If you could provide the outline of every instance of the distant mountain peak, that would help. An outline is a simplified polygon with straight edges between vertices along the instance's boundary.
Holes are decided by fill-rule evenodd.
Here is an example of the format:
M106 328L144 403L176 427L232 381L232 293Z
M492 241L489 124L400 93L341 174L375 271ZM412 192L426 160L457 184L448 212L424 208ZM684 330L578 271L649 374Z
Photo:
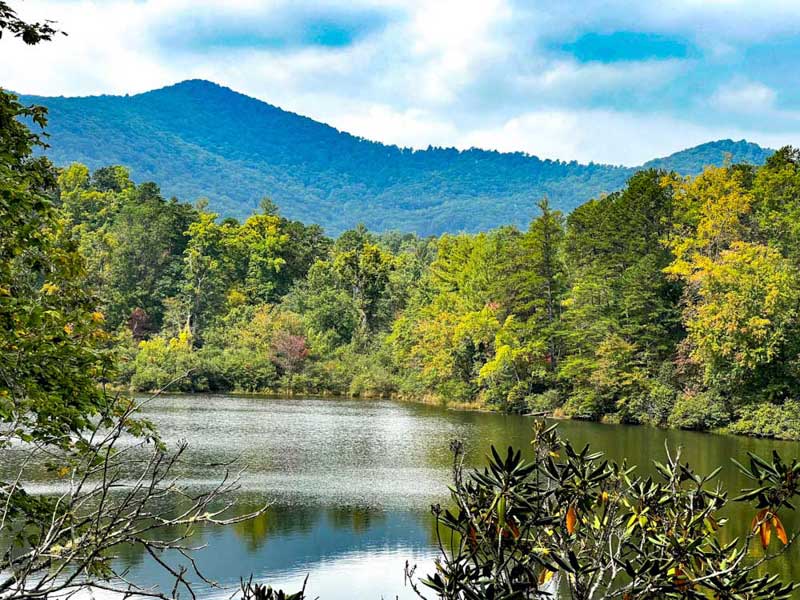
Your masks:
M145 96L154 95L161 96L170 95L193 96L200 100L210 94L220 95L220 97L231 96L245 97L257 102L262 102L238 92L230 88L208 80L202 79L188 79L138 94L135 96Z
M206 196L212 208L226 216L245 217L255 210L261 197L271 196L286 217L319 223L333 235L362 221L374 230L398 229L427 234L464 230L473 231L510 223L524 226L537 212L536 201L546 194L554 206L566 212L592 197L621 188L636 168L545 160L523 153L433 148L412 151L354 136L204 79L191 79L133 96L99 96L80 98L23 97L23 101L42 103L50 109L49 156L58 165L79 161L93 168L113 164L127 165L136 181L155 180L166 194L190 200ZM763 163L773 151L749 142L726 139L710 142L650 161L639 168L662 168L688 174L698 173L707 164L721 164L729 152L735 162Z
M201 87L216 88L231 89L227 87L212 81L200 78L192 78L177 82L171 86L166 87Z
M764 163L769 156L774 153L773 149L765 148L744 139L737 141L728 138L709 142L671 154L666 157L654 159L645 163L643 168L662 168L686 174L694 174L706 166L713 165L721 165L729 155L734 162L759 165Z

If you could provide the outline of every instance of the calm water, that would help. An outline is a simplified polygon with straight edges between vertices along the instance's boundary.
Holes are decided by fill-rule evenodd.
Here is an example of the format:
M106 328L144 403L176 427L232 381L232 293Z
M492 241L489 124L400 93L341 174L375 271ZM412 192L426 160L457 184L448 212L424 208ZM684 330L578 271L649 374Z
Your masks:
M490 445L529 447L531 419L497 414L449 411L433 407L387 401L246 398L226 396L163 397L147 409L167 441L189 440L189 461L196 464L219 463L239 457L245 469L240 500L240 510L252 509L268 501L274 502L268 513L255 520L234 527L204 530L196 542L208 545L197 554L203 571L223 585L237 586L240 577L252 574L257 580L296 589L308 573L311 597L319 595L321 600L413 598L412 592L404 586L403 569L406 560L419 565L420 572L428 572L434 553L430 503L447 500L450 460L449 443L454 437L465 441L471 463L480 464ZM723 478L730 488L738 490L744 483L730 463L730 457L744 457L747 450L765 454L777 447L786 458L800 454L800 444L632 427L563 422L560 430L577 445L588 443L617 460L626 458L648 470L649 460L663 456L664 441L684 448L684 458L703 473L724 464ZM133 553L123 558L134 580L149 584L168 582L148 558ZM210 486L219 468L187 467L184 476L197 486ZM798 547L778 566L785 576L800 577ZM753 515L740 509L731 513L732 521L746 527ZM199 587L203 596L228 596L232 592ZM787 528L800 526L800 519L786 519Z

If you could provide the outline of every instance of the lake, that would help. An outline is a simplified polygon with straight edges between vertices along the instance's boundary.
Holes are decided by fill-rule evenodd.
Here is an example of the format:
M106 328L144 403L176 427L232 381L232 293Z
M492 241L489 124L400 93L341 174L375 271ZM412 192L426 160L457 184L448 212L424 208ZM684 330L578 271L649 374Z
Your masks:
M236 587L241 576L296 590L308 574L310 597L320 596L321 600L415 598L404 582L403 570L406 560L419 565L419 572L429 572L435 552L431 503L447 500L451 458L448 446L454 437L465 441L469 463L479 465L490 445L529 448L531 418L478 412L457 412L431 406L382 400L278 399L230 396L162 397L148 406L147 413L169 443L183 438L189 442L188 461L196 465L223 462L237 458L244 469L239 506L244 512L273 501L267 513L257 519L228 528L208 528L195 541L207 545L197 555L204 573L222 584ZM561 433L576 445L590 444L618 461L626 457L649 472L651 459L663 457L665 441L684 448L684 458L702 473L724 465L722 477L733 492L745 484L730 462L731 457L745 458L747 450L765 454L777 447L786 459L800 454L800 444L629 426L619 426L567 421L560 424ZM131 570L131 578L141 583L167 585L167 578L145 557L132 552L121 559ZM186 466L183 475L196 486L210 486L216 479L219 467ZM800 577L797 546L778 566L785 576ZM733 529L746 529L753 511L737 505L730 513ZM199 586L200 596L229 596L231 592ZM787 529L800 526L800 519L785 518Z

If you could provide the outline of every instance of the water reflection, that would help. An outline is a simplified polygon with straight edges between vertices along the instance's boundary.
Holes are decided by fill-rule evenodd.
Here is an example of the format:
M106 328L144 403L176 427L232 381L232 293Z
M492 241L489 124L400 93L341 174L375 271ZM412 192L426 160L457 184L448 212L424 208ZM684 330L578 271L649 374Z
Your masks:
M482 464L489 445L512 445L529 452L531 419L487 413L449 411L429 406L382 401L299 399L272 399L224 396L162 397L147 409L169 443L186 438L190 448L181 474L201 489L217 480L219 467L207 466L237 459L247 468L237 506L243 514L272 501L270 509L257 519L228 528L212 528L198 532L192 543L207 546L196 555L205 574L225 585L236 587L241 576L254 575L258 580L297 588L308 573L311 597L318 595L324 600L359 598L410 598L414 596L403 584L404 561L420 563L420 572L428 572L434 555L435 535L429 509L431 503L446 501L450 474L449 442L455 437L464 440L470 464ZM765 455L777 447L787 459L798 455L800 444L631 427L563 421L560 431L577 446L589 443L613 459L638 464L643 474L654 472L649 461L663 456L665 440L674 448L683 447L683 457L702 473L724 465L723 482L734 492L747 483L730 463L730 457L744 458L748 450ZM169 581L149 559L128 548L118 556L133 580L150 585L168 586ZM749 508L734 505L728 513L732 523L723 530L727 539L744 532L753 517ZM774 566L784 577L800 578L798 547ZM783 519L789 529L800 527L800 518L796 515ZM227 595L211 588L200 586L203 597ZM51 484L41 480L42 490Z
M196 553L198 566L205 576L218 582L226 591L216 590L195 579L198 592L205 597L229 595L242 577L253 573L254 579L290 589L298 589L307 574L311 597L319 595L323 598L411 598L410 589L404 589L403 567L406 560L420 565L420 569L430 569L432 558L430 521L424 515L414 512L332 508L315 509L272 505L261 517L227 528L206 529L190 541L194 544L205 544L207 548ZM128 568L131 580L166 589L172 581L148 560L136 555L120 557L121 563ZM180 557L173 555L169 558L176 564L182 563Z

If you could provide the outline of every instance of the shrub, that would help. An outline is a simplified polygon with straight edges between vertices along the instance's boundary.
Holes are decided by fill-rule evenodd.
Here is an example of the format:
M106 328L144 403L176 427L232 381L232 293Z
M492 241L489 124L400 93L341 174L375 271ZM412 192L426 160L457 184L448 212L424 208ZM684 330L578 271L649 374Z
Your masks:
M507 393L504 409L506 412L519 413L524 413L528 412L528 405L527 398L530 386L527 382L519 381Z
M551 412L561 406L562 402L561 394L558 389L552 388L541 393L528 396L526 399L529 411L536 413Z
M569 397L563 408L566 415L577 419L598 420L604 413L604 404L603 400L596 391L591 388L577 388Z
M735 538L726 530L725 507L731 500L716 480L720 469L709 475L699 474L668 449L663 463L655 462L656 476L636 477L629 465L612 463L586 446L580 451L558 436L554 428L539 422L535 428L533 444L535 459L529 463L511 448L502 455L493 447L486 468L465 473L463 445L455 441L451 446L454 454L451 508L433 507L440 553L435 563L435 572L421 581L442 599L457 600L488 598L539 598L568 597L574 600L683 598L688 599L718 598L758 600L788 600L800 584L780 582L778 576L764 571L769 562L790 548L797 536L787 534L782 522L800 491L800 463L785 464L776 452L770 462L751 454L748 466L735 463L752 486L732 501L750 504L754 518L747 534ZM415 591L422 596L412 568L406 569ZM763 558L751 560L752 552L763 552Z
M780 439L800 439L800 402L792 400L781 404L763 403L743 409L737 413L738 420L729 426L729 430L733 433L761 437Z
M206 376L213 391L236 390L250 392L261 392L273 389L277 384L277 370L267 354L246 348L227 348L223 350L213 347L205 347L197 353L203 356L202 364L206 367Z
M459 403L466 403L474 400L474 386L466 382L459 380L449 380L441 383L436 386L436 391L443 404L447 405L452 402Z
M677 393L673 387L659 380L649 381L649 387L644 393L631 400L627 405L627 409L622 416L624 421L628 423L638 423L656 426L666 425L675 405Z
M643 413L642 422L652 425L659 426L666 425L675 405L677 397L676 390L671 386L657 380L651 387L649 392L647 405Z
M172 390L187 391L207 391L209 387L205 371L201 364L200 357L193 351L191 335L188 331L183 331L175 338L168 339L162 336L157 336L141 342L133 364L133 374L131 378L131 385L135 390L149 391L167 388Z
M392 375L388 369L382 365L377 363L373 363L364 368L360 369L351 380L348 392L352 396L361 396L365 397L374 396L386 397L392 394L397 388Z
M670 414L668 422L673 427L685 429L706 431L722 427L730 423L730 413L718 395L711 391L702 392L688 392L679 396Z

